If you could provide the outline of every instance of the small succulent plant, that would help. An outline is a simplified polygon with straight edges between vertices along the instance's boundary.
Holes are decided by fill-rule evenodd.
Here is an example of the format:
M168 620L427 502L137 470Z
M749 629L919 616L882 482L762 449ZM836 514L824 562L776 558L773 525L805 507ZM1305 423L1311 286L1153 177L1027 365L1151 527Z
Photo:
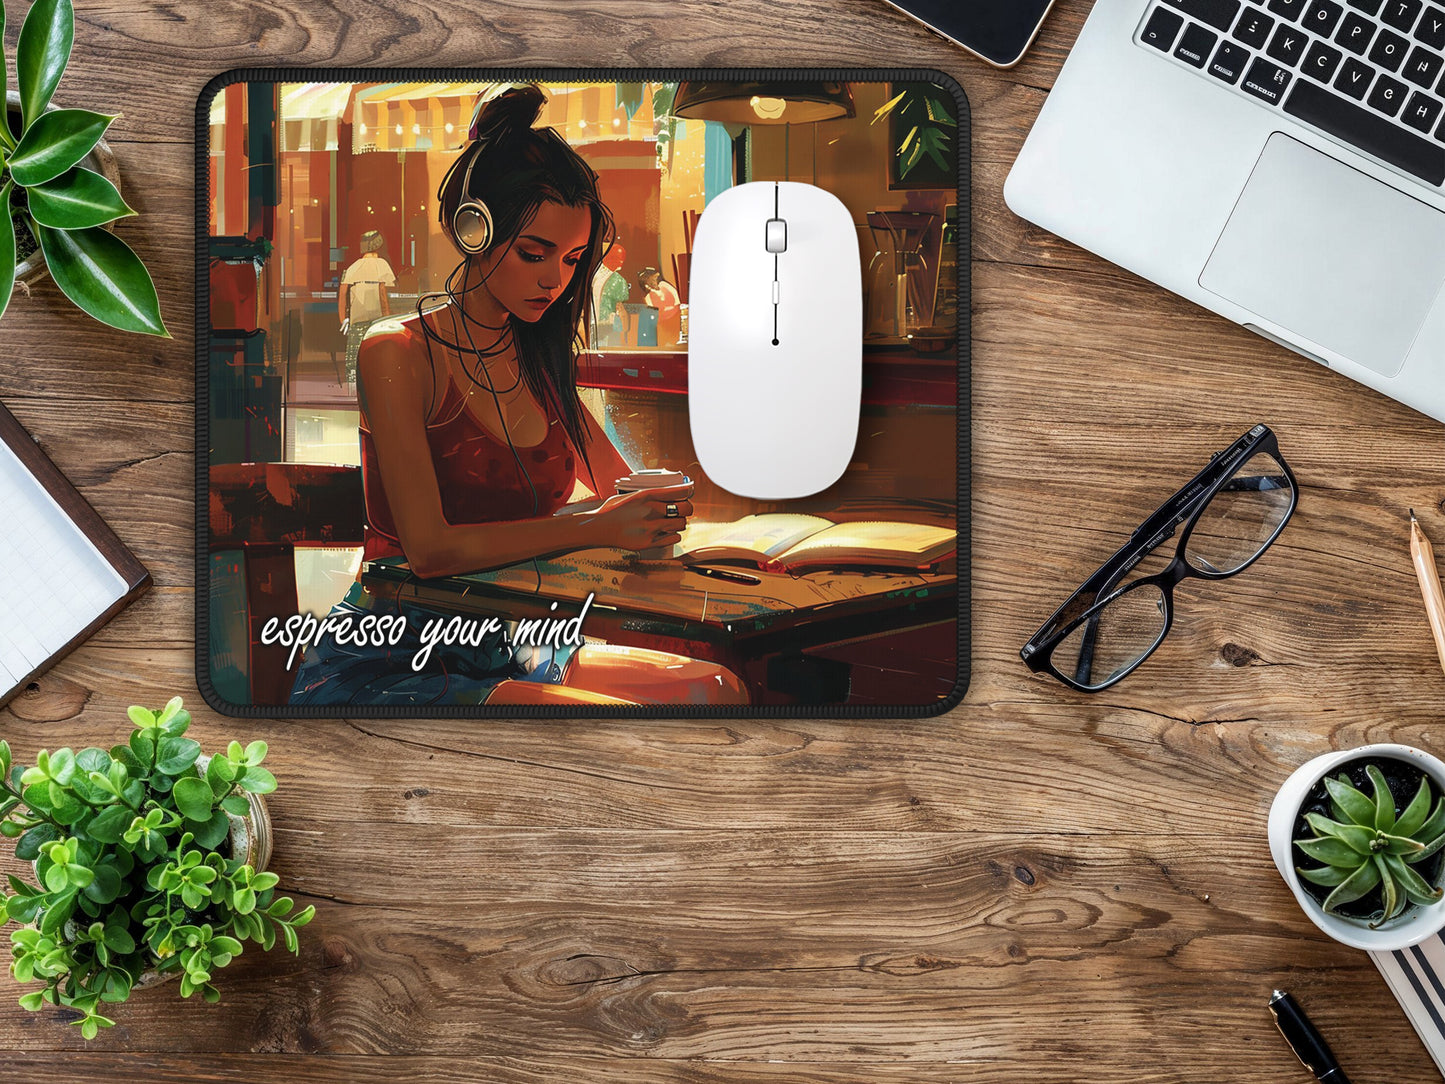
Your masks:
M1316 836L1294 841L1301 851L1324 864L1314 869L1297 868L1300 876L1314 884L1332 888L1322 905L1327 912L1339 913L1339 909L1379 888L1384 914L1370 924L1374 928L1402 913L1408 904L1430 905L1441 899L1445 891L1432 885L1414 868L1445 847L1445 797L1432 808L1432 789L1428 777L1421 779L1419 789L1403 811L1397 811L1393 796L1381 770L1372 764L1365 769L1373 789L1373 798L1354 787L1346 773L1322 780L1331 800L1333 819L1316 812L1305 816Z

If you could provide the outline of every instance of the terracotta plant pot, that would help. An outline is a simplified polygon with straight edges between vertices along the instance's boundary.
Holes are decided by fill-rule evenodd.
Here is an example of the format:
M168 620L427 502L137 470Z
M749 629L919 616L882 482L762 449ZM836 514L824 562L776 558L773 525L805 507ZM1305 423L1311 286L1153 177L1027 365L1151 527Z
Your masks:
M120 191L120 171L114 155L108 144L102 139L79 164L102 175ZM23 292L28 293L28 288L48 274L43 254L38 248L16 267L16 282L23 287ZM7 94L7 112L19 114L20 110L19 92L11 89ZM51 111L60 108L51 103L46 110Z
M1293 773L1279 789L1269 812L1268 833L1271 853L1277 867L1311 922L1332 938L1344 944L1372 951L1395 951L1417 944L1445 928L1445 898L1431 906L1409 905L1399 916L1373 929L1366 921L1326 912L1319 901L1306 889L1297 872L1293 844L1300 812L1315 784L1352 762L1373 757L1399 761L1418 770L1431 780L1436 796L1445 795L1445 762L1421 750L1399 744L1378 744L1327 754L1310 760Z

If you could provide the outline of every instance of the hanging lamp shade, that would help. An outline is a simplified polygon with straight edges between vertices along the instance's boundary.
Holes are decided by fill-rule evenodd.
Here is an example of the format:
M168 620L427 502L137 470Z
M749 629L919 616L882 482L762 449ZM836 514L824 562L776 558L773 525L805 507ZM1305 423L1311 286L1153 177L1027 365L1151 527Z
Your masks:
M775 125L802 124L857 116L851 88L843 82L775 81L684 81L679 86L672 111L676 117L749 125Z

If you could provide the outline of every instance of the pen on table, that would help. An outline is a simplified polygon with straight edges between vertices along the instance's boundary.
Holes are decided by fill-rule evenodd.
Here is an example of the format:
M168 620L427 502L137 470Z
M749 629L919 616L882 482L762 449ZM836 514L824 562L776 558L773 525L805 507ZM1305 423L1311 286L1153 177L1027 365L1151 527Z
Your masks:
M1279 1030L1303 1065L1323 1084L1350 1084L1340 1067L1328 1045L1289 993L1274 990L1268 1006Z
M748 585L758 585L762 583L761 578L744 573L727 571L705 566L692 565L687 567L687 571L733 583Z
M1445 668L1445 598L1436 566L1430 541L1424 534L1412 508L1410 512L1411 532L1411 555L1424 599L1426 611L1443 670Z

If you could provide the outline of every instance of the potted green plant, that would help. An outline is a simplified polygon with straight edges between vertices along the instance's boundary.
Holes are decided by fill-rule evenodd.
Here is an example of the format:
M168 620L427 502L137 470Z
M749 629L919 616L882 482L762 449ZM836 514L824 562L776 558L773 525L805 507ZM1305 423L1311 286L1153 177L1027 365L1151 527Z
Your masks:
M1409 947L1445 927L1445 788L1445 764L1429 754L1407 746L1382 744L1317 757L1296 771L1281 788L1270 811L1269 831L1272 856L1302 907L1319 928L1342 943L1378 951Z
M124 1002L136 988L179 976L182 997L198 991L207 1002L220 999L213 975L240 954L247 939L269 950L280 936L293 955L299 950L296 930L314 918L313 906L295 912L294 900L274 894L279 877L264 870L270 854L269 820L261 796L276 789L275 777L261 765L267 751L265 742L230 743L225 753L203 758L199 743L184 736L191 719L176 696L158 713L133 705L128 712L134 727L127 743L110 749L40 751L33 766L12 765L10 746L0 740L0 835L15 840L15 857L33 864L36 884L8 875L9 893L0 891L0 918L20 925L11 932L12 973L19 982L41 982L41 989L20 996L19 1005L34 1012L48 1002L80 1013L75 1022L87 1040L114 1023L99 1011L102 1003Z
M73 41L74 19L71 0L35 0L23 23L15 53L16 91L10 93L8 67L4 73L7 105L4 123L0 123L0 315L7 307L17 278L37 277L41 259L59 288L80 308L101 322L122 330L169 337L161 318L155 285L139 257L106 226L134 213L118 192L113 158L100 139L115 117L86 110L51 107L51 98L67 66ZM0 9L0 34L5 15Z

